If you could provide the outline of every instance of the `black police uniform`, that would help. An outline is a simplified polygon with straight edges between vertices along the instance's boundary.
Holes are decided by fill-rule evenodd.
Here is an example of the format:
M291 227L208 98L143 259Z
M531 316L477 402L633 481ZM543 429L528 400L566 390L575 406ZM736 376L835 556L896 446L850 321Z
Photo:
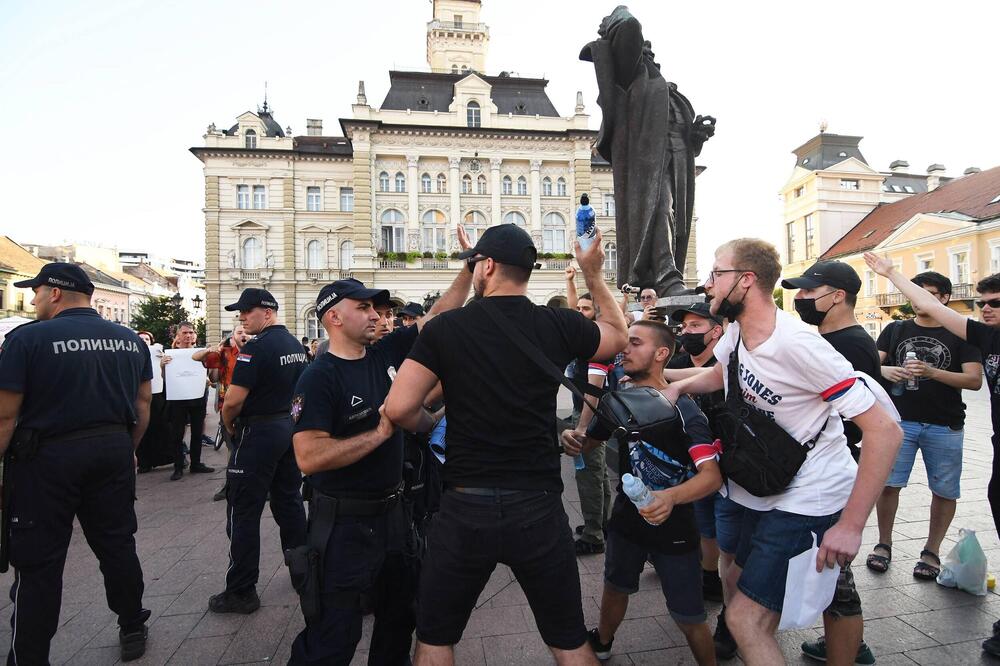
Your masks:
M272 515L279 526L282 550L301 546L305 542L306 520L300 489L302 478L294 456L290 410L293 390L308 362L301 343L282 325L271 325L246 344L238 355L231 384L249 389L249 393L237 418L234 444L227 469L227 533L231 540L229 568L226 577L226 593L243 594L254 593L259 574L260 524L262 512L269 493Z
M398 431L361 460L345 467L309 475L306 480L312 492L308 543L316 548L322 558L319 610L293 642L290 664L349 664L362 635L362 597L373 607L375 618L368 664L407 664L414 630L416 581L414 555L407 547L413 533L401 500L404 449L402 431ZM347 361L327 352L315 360L303 374L295 391L293 410L296 432L315 430L329 433L333 438L346 439L376 428L380 419L378 411L387 396L396 370L404 361L417 336L417 326L400 328L366 349L364 358ZM335 294L358 300L377 298L388 292L364 289L360 282L343 280L331 285ZM322 303L329 286L322 291L318 303Z
M17 571L10 595L14 605L11 619L13 638L7 664L48 664L49 644L57 629L61 602L62 576L75 516L101 566L109 608L118 615L120 628L126 633L142 630L150 611L142 609L143 579L134 539L138 524L134 510L135 476L131 429L137 418L135 404L140 384L152 380L151 358L145 343L130 329L105 321L92 308L71 308L50 319L23 326L7 335L0 358L0 389L20 393L24 397L12 443L10 527L10 561Z

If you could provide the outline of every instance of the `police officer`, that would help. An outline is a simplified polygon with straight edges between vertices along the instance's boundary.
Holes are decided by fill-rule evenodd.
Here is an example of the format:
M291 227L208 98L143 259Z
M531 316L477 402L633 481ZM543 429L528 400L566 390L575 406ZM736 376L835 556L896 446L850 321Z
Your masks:
M104 320L89 305L94 286L79 266L63 263L46 264L35 278L15 283L16 287L32 287L37 320L7 334L0 357L0 449L7 451L3 539L9 539L9 556L16 573L10 595L13 605L11 620L13 638L7 664L48 664L49 644L57 629L61 602L62 576L75 516L100 564L110 609L118 616L122 660L138 659L145 651L149 611L142 608L143 578L134 540L137 524L134 506L135 478L134 451L148 425L152 372L149 348L130 329Z
M249 288L243 291L238 301L224 308L228 311L237 311L246 333L257 336L245 344L237 356L231 382L223 403L222 420L234 443L227 469L227 533L230 539L230 563L226 577L226 589L209 599L209 610L219 613L252 613L261 605L255 588L259 574L260 520L269 493L272 514L279 527L283 551L305 543L306 522L300 489L302 480L292 449L292 424L289 414L293 389L308 361L303 345L277 320L278 303L265 289Z

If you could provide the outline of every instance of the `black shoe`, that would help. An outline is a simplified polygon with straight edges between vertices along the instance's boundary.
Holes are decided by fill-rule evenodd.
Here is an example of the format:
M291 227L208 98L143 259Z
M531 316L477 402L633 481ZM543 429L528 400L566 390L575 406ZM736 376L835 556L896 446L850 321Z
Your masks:
M152 470L152 466L140 465L137 469L137 473L142 474L148 473Z
M713 638L716 655L717 659L724 660L732 659L737 654L737 645L735 640L729 631L725 621L725 606L719 614L716 629Z
M722 583L718 571L711 571L703 570L703 599L706 601L719 602L723 601Z
M995 636L984 641L981 646L983 651L988 654L995 657L1000 657L1000 637Z
M585 525L578 525L580 526L576 526L574 531L577 536L581 536L583 534Z
M587 541L582 538L575 540L575 551L577 555L601 554L605 552L605 545L602 543L598 543Z
M587 633L587 638L588 642L598 659L604 661L609 659L611 655L613 640L613 636L606 645L600 642L600 637L598 628L594 628Z
M183 476L183 469L176 468L170 478L171 482L172 481L180 480Z
M213 501L219 501L226 500L227 496L227 486L223 486L222 488L213 495Z
M193 474L198 473L213 473L215 469L206 465L202 463L198 462L193 464L190 466L189 473Z
M229 613L250 614L256 611L260 606L260 601L255 589L252 589L244 593L238 593L226 591L211 597L208 604L209 610L215 613Z
M124 629L120 629L119 633L120 649L120 657L123 662L131 661L139 658L145 653L148 634L148 628L143 624L139 629L126 633Z
M201 439L202 443L202 446L207 447L214 447L215 442L212 438L207 435L203 435Z

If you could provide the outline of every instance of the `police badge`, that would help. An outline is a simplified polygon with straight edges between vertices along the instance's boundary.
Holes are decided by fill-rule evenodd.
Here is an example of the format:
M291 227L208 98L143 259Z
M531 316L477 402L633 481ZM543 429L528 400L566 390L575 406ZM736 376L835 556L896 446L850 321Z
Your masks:
M294 423L298 423L300 417L302 412L304 401L304 396L300 394L295 396L291 404L290 414Z

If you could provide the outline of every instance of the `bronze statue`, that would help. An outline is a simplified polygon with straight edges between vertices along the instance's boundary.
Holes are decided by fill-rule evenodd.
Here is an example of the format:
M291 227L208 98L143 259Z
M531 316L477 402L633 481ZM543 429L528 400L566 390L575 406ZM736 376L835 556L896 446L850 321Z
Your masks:
M604 18L598 31L600 38L586 45L579 59L594 63L599 89L598 103L604 115L596 146L597 152L613 166L619 286L626 283L654 288L660 297L686 293L683 276L694 205L695 161L704 143L715 133L715 118L696 115L689 101L677 91L676 84L664 80L648 41L644 41L641 25L625 6L618 6L611 15Z

